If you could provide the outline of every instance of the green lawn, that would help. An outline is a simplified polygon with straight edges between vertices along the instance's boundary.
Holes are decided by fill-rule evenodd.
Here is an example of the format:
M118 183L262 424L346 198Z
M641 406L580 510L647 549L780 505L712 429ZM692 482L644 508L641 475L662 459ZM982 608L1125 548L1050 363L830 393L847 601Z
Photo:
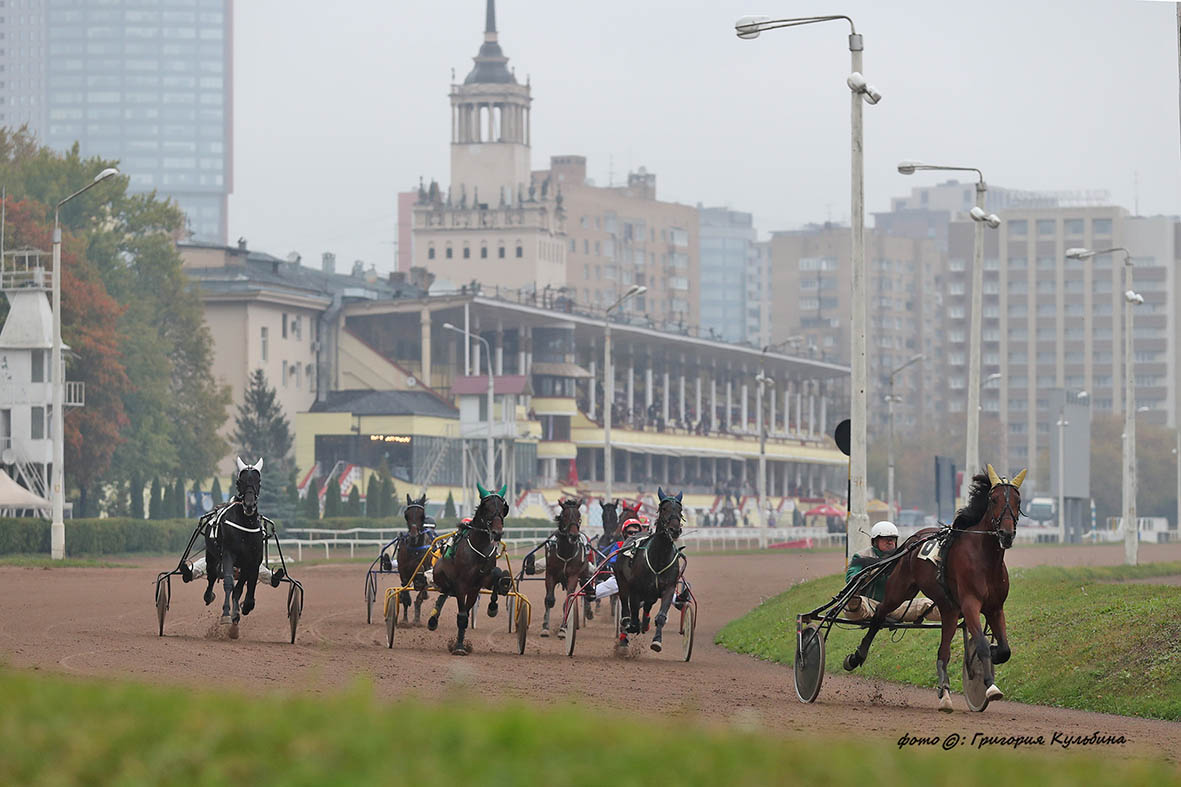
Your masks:
M1013 657L997 669L997 681L1007 698L1022 702L1181 721L1181 586L1120 583L1120 579L1181 574L1181 562L1137 566L1011 569L1011 591L1005 609ZM722 628L715 640L728 649L787 664L794 662L795 617L834 597L844 585L843 576L831 576L797 585ZM936 681L934 660L940 633L932 629L879 633L859 674L934 688ZM833 629L827 641L826 670L839 672L845 655L855 649L865 631ZM958 634L952 645L952 689L959 692L963 642Z
M12 555L0 557L0 566L9 566L43 568L123 568L134 567L130 564L121 563L105 560L78 558L68 558L60 560L53 560L42 555Z
M0 671L0 784L210 785L445 784L518 787L537 785L629 787L633 785L896 784L1056 786L1181 784L1181 772L1164 762L1102 760L1089 752L1019 752L963 748L952 754L936 748L900 750L893 741L780 738L735 730L705 729L683 719L620 719L574 707L534 710L521 705L489 705L456 692L442 696L436 704L375 702L370 685L359 683L345 694L289 697L202 692Z

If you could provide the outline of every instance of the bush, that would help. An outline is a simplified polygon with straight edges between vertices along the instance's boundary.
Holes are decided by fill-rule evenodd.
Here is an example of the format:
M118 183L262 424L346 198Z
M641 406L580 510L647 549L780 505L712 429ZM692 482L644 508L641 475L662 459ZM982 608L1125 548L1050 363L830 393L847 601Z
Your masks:
M103 519L66 519L66 552L68 556L121 554L140 552L179 552L183 550L196 525L196 521L187 519L149 520L126 518L107 518ZM1 518L0 523L0 554L48 553L50 549L50 523L46 520L23 518Z

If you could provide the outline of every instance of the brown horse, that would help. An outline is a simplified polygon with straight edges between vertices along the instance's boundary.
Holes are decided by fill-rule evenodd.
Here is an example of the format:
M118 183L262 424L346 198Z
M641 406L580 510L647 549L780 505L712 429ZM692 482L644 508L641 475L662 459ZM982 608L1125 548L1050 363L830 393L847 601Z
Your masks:
M416 500L407 495L404 516L407 524L408 532L399 537L396 555L397 563L402 587L412 587L418 592L414 602L414 626L419 625L422 604L429 598L425 573L426 565L416 572L433 539L433 531L429 531L425 526L425 505L427 498L425 494ZM403 608L403 622L407 622L411 603L409 592L400 594L400 598Z
M844 666L849 672L864 663L870 646L888 613L913 597L919 589L938 606L942 623L942 636L937 656L939 711L952 711L947 665L950 658L950 644L962 615L984 672L987 700L1000 699L1004 695L995 684L994 664L1003 664L1010 656L1003 606L1009 590L1009 577L1004 561L1005 551L1013 545L1021 501L1019 489L1027 472L1023 470L1011 480L997 475L992 466L987 464L987 474L974 475L967 505L958 511L943 551L943 577L936 565L912 550L898 561L887 581L884 595L857 650L845 657ZM939 531L928 527L913 534L902 547ZM991 647L981 624L982 613L998 643Z
M549 626L550 613L555 604L555 587L560 586L564 588L568 596L591 577L590 546L581 533L581 518L580 509L583 503L582 499L564 499L559 501L562 510L556 518L557 530L547 541L545 547L546 558L545 581L545 611L540 636L548 637L550 633ZM590 595L583 597L585 620L593 618ZM557 633L559 639L565 639L567 624L565 614Z
M465 655L471 651L470 643L464 641L469 615L482 589L493 590L487 610L488 617L495 617L498 611L497 595L509 592L513 586L511 574L496 566L501 546L505 518L508 514L508 506L504 496L507 490L507 484L496 492L489 492L477 483L481 498L471 522L461 528L453 545L435 564L433 572L434 582L439 591L439 596L428 620L428 629L435 631L438 626L438 617L448 596L456 597L458 607L457 620L457 636L450 648L452 655Z
M628 642L627 633L637 634L647 630L651 608L658 600L662 603L655 619L656 629L650 648L659 653L662 649L662 633L684 565L685 558L676 544L682 533L682 493L669 497L658 487L659 506L653 534L641 539L632 555L622 554L614 562L614 575L618 584L621 608L622 628L616 647L627 648ZM642 609L643 623L640 617Z

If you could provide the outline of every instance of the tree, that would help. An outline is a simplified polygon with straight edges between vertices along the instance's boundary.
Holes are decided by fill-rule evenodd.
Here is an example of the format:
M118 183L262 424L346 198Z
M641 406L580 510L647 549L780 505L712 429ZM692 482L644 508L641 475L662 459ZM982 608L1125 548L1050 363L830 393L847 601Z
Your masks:
M340 482L338 477L334 475L328 479L325 496L324 517L329 518L339 517L341 514L341 509Z
M369 477L366 494L366 517L374 519L381 517L382 501L381 494L383 487L382 479L376 473L372 473Z
M143 495L144 491L142 479L137 471L133 474L128 483L129 495L129 508L130 516L135 519L144 519L144 506Z
M172 517L174 508L173 495L173 487L165 481L161 481L161 500L159 508L159 519L167 519Z
M184 518L187 514L187 508L183 478L177 478L173 487L172 498L173 508L169 515L173 518Z
M292 436L289 424L278 402L275 389L269 385L263 370L257 369L252 373L242 404L238 407L232 439L244 461L253 465L260 457L264 459L264 478L276 479L269 483L264 481L260 495L259 505L266 515L274 519L285 521L295 513L286 489L295 466L291 456Z
M354 484L350 490L344 512L345 516L354 517L359 517L361 514L361 507L360 494L358 486Z
M305 495L305 505L304 514L307 519L314 521L320 519L320 498L319 491L321 486L318 478L314 477L309 481Z
M381 502L381 517L386 518L395 516L398 509L395 486L392 477L387 475L382 479Z
M456 507L452 492L449 491L444 507L443 518L452 519L456 518Z
M154 477L150 486L149 505L149 514L148 518L154 520L162 518L161 512L163 507L163 501L161 485L158 477Z
M220 477L214 476L211 489L211 496L213 505L215 506L224 501L224 497L220 482Z
M1176 431L1147 423L1144 419L1137 419L1136 430L1137 486L1137 515L1142 517L1163 516L1172 520L1176 518L1176 459L1172 454L1176 439ZM1092 417L1091 468L1091 495L1095 503L1097 521L1101 526L1108 517L1122 516L1123 502L1122 492L1123 430L1123 415L1096 415Z

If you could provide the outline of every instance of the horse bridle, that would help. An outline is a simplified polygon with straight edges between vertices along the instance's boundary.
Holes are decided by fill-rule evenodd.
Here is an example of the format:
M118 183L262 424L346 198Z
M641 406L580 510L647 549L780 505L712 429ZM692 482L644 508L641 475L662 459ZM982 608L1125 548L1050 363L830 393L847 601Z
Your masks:
M496 537L489 524L481 526L477 526L474 517L473 520L468 526L461 540L467 540L470 549L483 559L487 559L493 556L499 547L501 542ZM490 541L490 547L487 553L482 552L471 543L470 534L473 531L482 532L488 534ZM490 494L483 499L490 497L494 497L500 500L504 507L507 507L507 503L504 498L499 495L494 494Z
M401 537L406 539L411 549L421 550L426 548L425 542L426 530L426 524L425 521L419 527L418 534L409 533L409 522L407 522L408 528L408 532ZM417 503L412 503L404 507L403 513L404 517L406 513L415 508L419 509L423 511L425 520L425 509L424 505Z
M1015 539L1019 518L1019 508L1015 512L1011 502L1010 491L1017 489L1013 484L1005 482L1000 484L994 485L993 489L1000 487L1004 487L1004 507L993 517L990 530L978 530L964 529L956 532L963 533L968 533L985 536L990 535L997 537L999 543L1005 550L1005 537L1011 535L1000 527L1001 523L1007 514L1011 517L1013 524L1012 538Z
M675 547L675 543L683 531L679 528L675 537L667 520L664 520L658 515L653 534L645 543L642 548L648 568L657 576L675 565L680 556L680 552ZM674 554L671 562L659 570L655 569L650 562L647 546L653 539L663 534L674 547ZM683 516L683 511L679 511L677 519L678 523ZM663 521L665 527L660 527Z

